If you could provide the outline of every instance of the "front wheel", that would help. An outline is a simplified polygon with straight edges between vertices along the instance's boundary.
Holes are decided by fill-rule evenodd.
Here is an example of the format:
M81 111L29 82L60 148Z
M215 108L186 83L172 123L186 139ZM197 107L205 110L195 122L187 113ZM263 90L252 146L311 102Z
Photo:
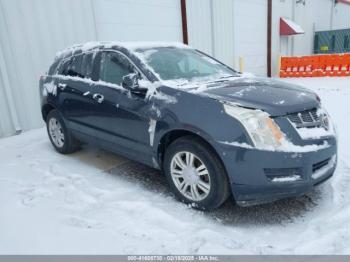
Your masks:
M79 146L79 144L77 140L72 136L71 132L67 129L63 120L60 114L57 110L51 110L46 119L47 131L51 142L54 147L59 153L66 154L72 153L78 150Z
M216 208L226 201L230 193L229 184L225 169L215 152L205 143L196 137L188 136L176 140L168 147L165 153L164 164L164 170L171 188L174 193L181 201L192 205L197 208L207 210L211 210Z

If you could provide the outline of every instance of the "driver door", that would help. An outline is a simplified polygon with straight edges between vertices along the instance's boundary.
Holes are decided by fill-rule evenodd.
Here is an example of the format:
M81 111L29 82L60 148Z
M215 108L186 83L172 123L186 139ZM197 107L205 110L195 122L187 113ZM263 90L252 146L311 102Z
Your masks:
M99 71L99 81L96 85L91 87L91 95L93 99L92 114L94 127L96 136L105 147L131 158L148 164L152 162L152 149L148 132L150 119L148 112L150 107L143 96L133 94L122 87L123 77L132 73L140 73L137 69L124 54L116 51L103 51L97 56L100 62Z

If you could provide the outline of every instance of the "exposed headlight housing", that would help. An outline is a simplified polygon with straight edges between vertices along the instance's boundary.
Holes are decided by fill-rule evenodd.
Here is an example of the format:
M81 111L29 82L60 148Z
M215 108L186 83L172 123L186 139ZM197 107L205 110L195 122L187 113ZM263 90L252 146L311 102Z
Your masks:
M281 145L282 140L284 136L279 127L271 117L268 113L258 110L243 108L238 106L234 106L226 104L224 104L224 109L226 113L241 122L253 142L255 147L261 149L269 149L273 150L278 149Z

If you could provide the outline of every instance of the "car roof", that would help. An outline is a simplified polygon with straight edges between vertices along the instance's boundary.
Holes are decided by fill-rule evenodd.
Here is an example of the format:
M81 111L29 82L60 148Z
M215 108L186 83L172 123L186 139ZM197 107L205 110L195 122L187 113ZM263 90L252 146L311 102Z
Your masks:
M187 45L177 42L123 42L106 41L102 42L86 42L88 43L74 45L64 49L56 53L55 60L59 60L78 54L89 51L97 50L110 49L121 49L123 48L128 50L131 52L138 49L147 49L163 47L187 48L192 48Z

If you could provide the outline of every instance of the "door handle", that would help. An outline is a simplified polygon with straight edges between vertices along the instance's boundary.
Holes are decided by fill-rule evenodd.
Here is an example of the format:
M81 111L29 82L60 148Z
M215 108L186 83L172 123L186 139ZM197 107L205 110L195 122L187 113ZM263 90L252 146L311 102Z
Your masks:
M65 84L60 83L57 85L60 90L64 90L65 89L67 85Z
M100 94L96 93L97 94L94 94L92 98L98 102L98 103L102 103L104 100L104 96Z

